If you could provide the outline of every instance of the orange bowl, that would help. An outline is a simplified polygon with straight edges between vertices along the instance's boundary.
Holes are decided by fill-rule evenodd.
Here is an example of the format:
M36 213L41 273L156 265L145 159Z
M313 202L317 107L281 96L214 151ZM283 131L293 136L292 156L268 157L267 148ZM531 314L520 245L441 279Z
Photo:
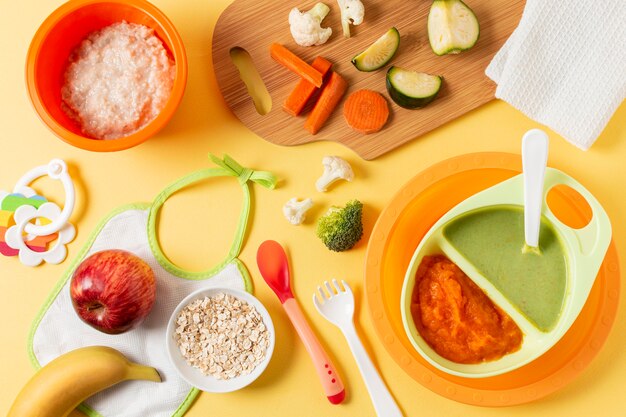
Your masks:
M29 96L38 115L55 134L67 143L86 150L104 152L126 149L142 143L155 134L170 120L183 97L187 79L187 60L182 40L170 20L152 4L144 0L70 0L54 11L41 25L33 38L27 55L26 70L26 80ZM82 134L79 124L70 118L62 109L61 91L64 80L64 74L70 54L75 47L92 32L122 20L147 26L153 29L161 40L176 64L174 84L168 101L157 117L142 129L128 136L110 140L93 139Z

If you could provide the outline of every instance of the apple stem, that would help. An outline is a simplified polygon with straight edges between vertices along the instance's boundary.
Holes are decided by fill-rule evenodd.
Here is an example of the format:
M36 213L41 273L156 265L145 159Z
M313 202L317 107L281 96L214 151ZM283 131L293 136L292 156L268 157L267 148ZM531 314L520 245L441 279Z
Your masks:
M92 304L88 307L87 308L88 311L93 311L98 310L104 307L103 306L101 303L95 303L93 304Z

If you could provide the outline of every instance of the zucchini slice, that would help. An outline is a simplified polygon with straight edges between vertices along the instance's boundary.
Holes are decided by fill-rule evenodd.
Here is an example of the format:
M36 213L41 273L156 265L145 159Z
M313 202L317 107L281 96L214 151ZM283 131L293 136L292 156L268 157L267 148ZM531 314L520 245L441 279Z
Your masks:
M400 106L409 109L421 108L433 101L437 96L442 85L443 79L441 76L406 70L398 67L393 66L389 68L386 77L386 84L388 92L393 101Z
M360 71L369 72L377 70L387 64L395 54L399 46L400 40L400 35L398 31L395 27L392 27L375 42L364 51L354 57L351 61L354 66Z
M479 38L480 29L478 21L472 10L461 0L434 0L431 6L428 18L428 34L430 45L435 54L439 55L452 54L456 54L469 49L473 47Z

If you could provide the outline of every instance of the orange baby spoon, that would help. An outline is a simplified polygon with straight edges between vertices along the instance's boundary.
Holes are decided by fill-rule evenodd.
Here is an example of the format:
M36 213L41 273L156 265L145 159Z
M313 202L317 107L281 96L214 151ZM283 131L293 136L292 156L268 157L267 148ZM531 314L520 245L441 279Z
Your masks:
M261 275L269 286L277 295L313 361L316 370L327 398L333 404L340 404L345 399L345 389L334 365L306 320L300 307L293 295L290 284L289 266L286 254L281 245L277 241L268 240L261 244L257 253L257 262Z

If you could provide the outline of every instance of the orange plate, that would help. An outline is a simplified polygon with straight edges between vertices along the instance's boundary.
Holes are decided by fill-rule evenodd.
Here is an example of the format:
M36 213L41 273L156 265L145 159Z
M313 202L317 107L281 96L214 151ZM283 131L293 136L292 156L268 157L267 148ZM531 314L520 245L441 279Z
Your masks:
M378 334L389 353L410 376L429 389L450 399L468 404L486 406L506 406L529 402L548 395L570 382L586 368L605 342L616 315L620 291L620 276L617 252L614 242L611 243L587 302L580 315L571 328L555 346L538 359L523 367L502 375L479 379L469 379L450 375L436 369L426 362L411 345L404 332L400 310L400 298L404 276L414 251L429 228L447 211L466 198L521 172L521 156L504 153L477 153L456 157L434 165L416 176L398 192L380 216L373 230L366 256L366 290L369 308ZM554 213L558 211L562 220L575 222L587 215L585 202L571 195L565 195L549 204Z

